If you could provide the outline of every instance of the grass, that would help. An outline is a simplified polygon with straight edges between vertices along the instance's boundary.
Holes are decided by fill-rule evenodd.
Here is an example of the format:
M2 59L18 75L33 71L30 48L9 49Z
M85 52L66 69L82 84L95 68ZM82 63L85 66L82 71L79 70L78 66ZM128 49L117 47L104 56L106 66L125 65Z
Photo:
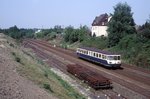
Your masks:
M43 62L44 61L39 60L33 55L30 53L26 52L22 51L24 52L12 52L12 56L18 61L18 59L16 59L16 57L20 59L19 60L20 65L17 69L17 70L21 76L25 77L32 81L36 84L43 88L48 92L61 99L85 99L84 96L83 96L80 94L72 87L65 81L60 77L50 70L50 68L46 66Z

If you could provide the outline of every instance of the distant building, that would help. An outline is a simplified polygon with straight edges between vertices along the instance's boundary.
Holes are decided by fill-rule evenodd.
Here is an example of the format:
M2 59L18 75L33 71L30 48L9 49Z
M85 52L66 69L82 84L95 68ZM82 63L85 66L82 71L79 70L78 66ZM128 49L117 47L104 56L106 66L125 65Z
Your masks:
M92 36L95 35L96 37L99 36L107 36L108 34L106 30L107 30L107 25L110 20L111 17L107 16L109 15L105 13L106 14L101 14L100 16L96 16L92 24Z
M39 29L35 31L35 34L41 32L41 30Z

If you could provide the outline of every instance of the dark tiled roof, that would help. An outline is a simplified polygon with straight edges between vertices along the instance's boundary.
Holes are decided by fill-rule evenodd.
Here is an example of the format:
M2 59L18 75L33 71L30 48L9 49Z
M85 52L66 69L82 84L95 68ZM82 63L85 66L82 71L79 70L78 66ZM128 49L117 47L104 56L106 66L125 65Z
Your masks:
M120 54L113 53L106 51L100 50L95 48L87 47L79 47L79 48L88 50L96 52L105 54L110 55L118 55Z
M101 16L96 16L92 24L92 26L106 26L108 22L108 17L107 13L103 14L99 15Z

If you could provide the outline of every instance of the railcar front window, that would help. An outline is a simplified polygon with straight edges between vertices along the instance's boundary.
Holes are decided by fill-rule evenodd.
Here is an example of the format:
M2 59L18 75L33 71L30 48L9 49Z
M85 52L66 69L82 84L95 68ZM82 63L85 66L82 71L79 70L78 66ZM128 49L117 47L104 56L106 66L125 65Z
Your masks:
M120 56L107 56L107 59L110 60L120 60Z
M112 56L108 56L108 58L107 56L108 60L113 60L115 58Z
M104 57L106 56L102 55L102 59L104 59Z
M118 60L118 56L114 56L114 60Z
M120 60L120 56L118 56L118 60Z

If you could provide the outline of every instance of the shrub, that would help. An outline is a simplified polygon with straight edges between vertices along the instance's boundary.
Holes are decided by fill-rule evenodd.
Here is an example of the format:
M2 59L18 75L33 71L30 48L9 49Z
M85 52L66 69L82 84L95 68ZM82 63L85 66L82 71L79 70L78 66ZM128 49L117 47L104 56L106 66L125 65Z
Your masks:
M50 86L49 84L45 83L44 82L43 86L45 89L51 92L53 92L53 91Z
M19 62L20 64L21 60L19 57L18 57L15 57L16 62Z
M103 49L107 48L107 38L105 37L90 37L86 38L82 43L82 46L92 47L96 48Z
M12 55L15 56L16 56L16 53L15 52L11 52Z
M14 47L14 44L10 43L9 45L12 47Z
M45 71L44 75L47 79L48 77L48 73L46 72Z

